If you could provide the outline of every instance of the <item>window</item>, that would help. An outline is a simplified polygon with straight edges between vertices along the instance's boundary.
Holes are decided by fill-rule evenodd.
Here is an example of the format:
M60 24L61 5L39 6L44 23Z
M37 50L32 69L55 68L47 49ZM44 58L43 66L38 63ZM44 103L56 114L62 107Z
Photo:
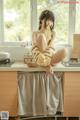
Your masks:
M68 43L70 42L71 38L70 36L74 33L75 29L77 31L75 32L80 32L79 27L80 29L80 22L79 24L80 18L79 12L80 8L79 4L77 4L76 11L76 28L75 25L75 8L76 4L70 5L72 4L66 4L58 2L56 1L62 1L60 0L0 0L0 42L9 44L10 42L10 45L18 45L24 42L30 41L31 36L31 32L37 29L38 29L38 23L40 13L45 9L49 9L52 10L55 15L55 29L58 40L60 40L65 43L68 41ZM67 3L70 1L72 0L67 0ZM74 11L74 16L73 14ZM75 1L77 0L73 0ZM13 44L14 43L16 44Z
M23 42L30 39L31 28L30 23L31 22L30 19L30 12L31 14L30 9L30 0L4 0L4 40L7 42Z
M80 33L80 4L76 4L76 22L75 31L76 33Z
M54 0L55 1L51 0L37 0L37 12L38 14L37 19L38 19L41 12L42 11L46 9L50 9L52 12L53 10L53 12L55 16L55 29L57 37L60 41L60 38L63 42L67 40L68 38L68 33L69 19L68 20L69 16L69 4L65 4L59 3Z

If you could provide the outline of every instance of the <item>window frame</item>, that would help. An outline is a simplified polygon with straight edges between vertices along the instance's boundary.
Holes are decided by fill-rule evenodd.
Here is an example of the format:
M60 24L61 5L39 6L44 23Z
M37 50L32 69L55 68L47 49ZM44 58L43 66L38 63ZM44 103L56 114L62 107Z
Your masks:
M73 45L73 40L72 42L73 38L73 34L75 33L75 29L76 19L76 4L70 4L69 5L69 21L68 34L68 44ZM73 0L74 3L76 3L77 0ZM70 2L71 0L68 1Z
M72 45L72 36L73 38L72 34L75 33L75 28L76 20L75 22L76 16L76 4L69 4L69 19L68 34L68 39L67 43ZM5 42L4 37L4 18L3 14L4 10L3 4L3 0L0 0L0 43L1 45L10 46L20 46L26 42ZM30 8L31 12L30 10L31 14L31 35L32 33L32 32L37 30L37 24L34 23L37 23L37 0L30 0ZM76 2L76 0L73 1ZM68 1L70 2L71 0Z
M3 0L0 0L0 42L2 45L4 38L4 25L3 12Z

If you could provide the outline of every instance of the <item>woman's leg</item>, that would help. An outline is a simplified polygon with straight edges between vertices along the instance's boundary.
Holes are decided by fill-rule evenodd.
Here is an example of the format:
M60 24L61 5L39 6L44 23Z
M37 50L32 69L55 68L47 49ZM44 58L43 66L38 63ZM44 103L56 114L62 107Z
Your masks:
M47 43L46 39L42 33L41 36L40 34L37 40L37 46L41 52L45 51L45 50L47 47Z
M52 56L51 63L49 64L54 65L57 63L58 63L64 59L66 55L65 49L62 49L58 51Z
M41 36L40 34L37 40L36 39L37 45L37 46L42 53L45 49L46 49L47 45L46 39L44 37L42 33ZM35 67L40 66L36 63L30 62L26 64L30 67Z
M26 64L30 67L35 67L39 66L35 63L34 63L31 62Z

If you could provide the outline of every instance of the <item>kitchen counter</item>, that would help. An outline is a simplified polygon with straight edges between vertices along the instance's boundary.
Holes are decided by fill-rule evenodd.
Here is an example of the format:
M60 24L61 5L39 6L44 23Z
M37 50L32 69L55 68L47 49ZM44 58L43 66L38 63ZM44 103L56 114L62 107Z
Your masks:
M4 64L4 66L0 66L0 71L25 71L29 72L36 71L45 71L45 69L41 67L35 67L37 68L29 67L25 64L22 62L14 62L13 64L9 66L5 66ZM62 64L60 63L58 64L53 67L54 71L80 71L80 67L66 67Z
M29 91L28 93L29 90L30 92L30 98L32 94L33 92L33 91L32 87L31 88L29 84L30 82L31 84L31 86L34 86L36 85L31 83L35 83L37 83L36 82L32 82L35 78L35 77L32 78L33 74L35 74L36 73L31 74L29 72L29 77L27 72L25 75L25 72L45 71L46 70L40 67L34 68L29 67L25 64L22 62L14 62L14 63L7 65L0 65L0 111L5 110L9 111L10 116L16 116L20 113L21 115L24 115L24 111L25 107L24 105L24 109L22 111L23 103L23 102L25 106L26 104L25 94L25 90L26 92L27 90L26 95L29 95ZM69 117L73 116L78 117L76 116L80 116L80 82L80 67L66 67L60 63L56 65L53 68L54 71L62 71L60 75L64 76L61 79L62 81L64 97L63 102L64 103L63 110L64 108L63 115L64 117L69 116ZM40 93L43 92L42 86L44 87L43 84L48 85L46 84L45 83L46 81L43 79L45 82L40 84L40 87L35 86L38 89L40 88L41 89ZM58 81L54 80L57 82L54 82L58 88L57 84L58 85L61 85L56 83L60 83L60 81L56 80ZM40 80L38 81L36 80L39 85ZM19 107L16 105L20 105L21 105L21 109L20 108L20 106ZM21 93L22 97L20 96L19 98L18 97ZM46 83L49 83L49 78L48 76L48 82ZM23 101L21 101L22 100L24 100L25 98L25 102ZM18 70L20 74L16 74L18 73ZM18 100L20 101L20 104L19 104ZM29 79L32 79L32 80L29 81ZM29 98L30 100L29 96L26 98ZM21 110L19 113L19 111L18 110ZM37 89L37 91L38 94L38 90ZM63 75L62 73L63 71ZM38 72L37 74L39 74ZM42 74L41 72L40 74ZM41 77L40 75L39 77ZM51 83L53 83L52 81ZM52 88L51 90L53 90ZM19 93L18 91L19 89ZM32 93L31 92L32 89ZM47 76L46 77L47 79ZM52 80L52 77L51 78ZM54 84L53 85L54 87ZM43 96L44 98L44 95Z

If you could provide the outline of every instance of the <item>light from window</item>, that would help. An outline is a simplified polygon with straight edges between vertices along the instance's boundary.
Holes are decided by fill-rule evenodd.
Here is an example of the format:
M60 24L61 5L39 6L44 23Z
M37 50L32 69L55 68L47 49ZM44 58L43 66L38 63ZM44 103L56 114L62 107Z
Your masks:
M75 32L80 34L80 4L76 4L76 23Z
M4 37L5 41L14 42L25 41L30 39L30 34L31 30L30 27L31 29L30 22L30 0L4 0Z
M56 2L58 0L52 1L54 0L37 0L37 5L38 3L37 8L37 14L38 12L37 21L39 18L39 16L42 11L46 9L48 9L52 11L53 11L53 12L55 16L55 29L57 37L57 39L63 41L63 42L67 41L68 37L69 23L69 4L60 3Z

